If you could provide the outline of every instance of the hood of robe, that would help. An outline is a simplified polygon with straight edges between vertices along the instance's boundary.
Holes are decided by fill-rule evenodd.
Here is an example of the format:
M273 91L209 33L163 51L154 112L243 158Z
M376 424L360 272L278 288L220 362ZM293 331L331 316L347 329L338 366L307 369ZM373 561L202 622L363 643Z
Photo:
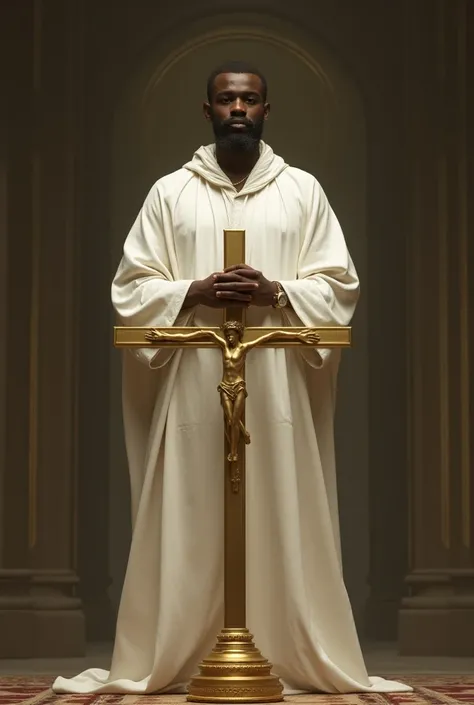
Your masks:
M288 166L283 159L275 154L269 145L260 140L260 156L240 193L250 194L260 190L266 186L285 170ZM194 153L192 160L185 164L185 168L199 175L212 185L221 188L234 189L229 179L218 164L215 155L216 149L214 144L202 146Z

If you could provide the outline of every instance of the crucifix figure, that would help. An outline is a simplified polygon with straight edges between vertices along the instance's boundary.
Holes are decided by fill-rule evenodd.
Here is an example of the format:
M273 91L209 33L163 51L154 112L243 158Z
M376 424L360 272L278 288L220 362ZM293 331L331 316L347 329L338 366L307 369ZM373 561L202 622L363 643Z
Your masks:
M232 464L238 462L238 450L240 435L246 444L250 444L250 434L246 429L242 420L247 393L246 384L243 372L247 353L253 348L276 338L289 341L312 345L319 343L321 337L316 332L310 329L296 330L283 330L277 329L263 334L251 341L243 342L245 328L242 322L236 321L227 321L221 328L222 333L217 333L213 330L201 329L184 333L177 333L160 329L153 329L146 333L145 337L148 342L157 343L167 341L186 342L197 339L210 338L221 348L223 359L223 373L222 380L218 387L221 397L221 403L224 411L226 436L229 444L229 452L226 459ZM238 491L235 478L233 478L234 491Z
M225 419L225 431L223 463L230 480L225 483L224 510L224 599L225 603L224 628L218 636L218 642L211 654L201 664L200 673L193 678L189 686L188 700L195 702L277 702L283 700L283 687L278 677L271 673L272 666L254 645L252 635L246 627L246 553L245 520L245 445L250 443L250 435L245 426L245 401L248 393L245 378L245 359L250 350L257 347L291 347L295 346L346 347L351 345L351 329L347 327L324 327L312 329L301 327L261 328L245 326L245 309L229 307L224 312L224 321L221 327L212 328L172 327L148 328L116 327L115 332L115 345L119 347L218 347L222 350L223 369L221 382L218 386ZM224 268L245 262L245 230L224 230Z

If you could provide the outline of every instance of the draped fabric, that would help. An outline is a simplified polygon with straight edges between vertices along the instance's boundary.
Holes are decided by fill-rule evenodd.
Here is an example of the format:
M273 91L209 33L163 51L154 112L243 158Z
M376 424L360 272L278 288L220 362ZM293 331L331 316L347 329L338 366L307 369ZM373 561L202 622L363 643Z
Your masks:
M116 640L110 672L93 668L71 679L57 678L55 692L182 692L203 658L209 653L223 624L223 415L217 390L222 370L220 350L191 348L186 350L144 349L123 354L123 408L132 497L133 537L117 624ZM286 692L318 691L331 692L410 690L408 686L367 676L341 569L333 435L333 423L339 351L270 348L250 351L246 363L247 389L246 425L253 440L247 448L247 576L248 625L258 646L285 683ZM260 158L242 190L238 193L216 162L214 146L201 147L186 166L156 182L150 191L125 242L123 256L112 286L112 300L121 326L220 325L223 313L209 308L181 309L191 282L223 269L223 228L246 229L246 263L283 284L292 306L285 314L273 308L249 308L247 325L266 326L297 325L349 325L358 299L359 282L339 224L319 183L310 174L289 166L262 141Z

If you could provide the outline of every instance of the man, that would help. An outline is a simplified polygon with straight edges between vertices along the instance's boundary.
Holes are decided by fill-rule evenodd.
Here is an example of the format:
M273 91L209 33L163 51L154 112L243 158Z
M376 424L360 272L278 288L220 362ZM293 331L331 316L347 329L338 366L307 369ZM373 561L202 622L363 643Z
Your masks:
M266 326L295 325L309 327L349 324L357 303L359 283L338 222L318 182L310 174L289 166L261 139L270 110L265 79L257 69L235 61L212 72L203 113L214 129L215 144L200 148L183 168L158 180L149 193L125 243L123 257L112 285L112 300L122 325L156 327L177 325L220 326L223 306L247 306L247 325ZM55 692L183 692L202 659L209 653L223 624L223 492L222 451L223 414L216 391L223 373L220 349L179 350L148 348L124 355L123 399L125 432L131 479L133 538L119 613L111 672L92 669L71 680L56 679ZM333 439L334 396L339 356L336 351L303 348L298 350L262 349L247 358L248 400L245 420L253 438L247 450L248 624L258 645L284 683L287 692L409 690L405 685L367 677L341 572ZM223 228L246 229L246 263L223 271Z

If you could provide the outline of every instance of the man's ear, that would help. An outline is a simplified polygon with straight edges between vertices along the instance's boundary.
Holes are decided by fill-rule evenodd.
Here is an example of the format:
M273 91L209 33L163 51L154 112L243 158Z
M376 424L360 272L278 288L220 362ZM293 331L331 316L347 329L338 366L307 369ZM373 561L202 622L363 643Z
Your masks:
M211 119L211 107L209 103L205 102L203 104L203 113L206 120L210 121Z
M264 108L264 119L267 120L269 116L271 105L270 107L270 103L265 103Z

